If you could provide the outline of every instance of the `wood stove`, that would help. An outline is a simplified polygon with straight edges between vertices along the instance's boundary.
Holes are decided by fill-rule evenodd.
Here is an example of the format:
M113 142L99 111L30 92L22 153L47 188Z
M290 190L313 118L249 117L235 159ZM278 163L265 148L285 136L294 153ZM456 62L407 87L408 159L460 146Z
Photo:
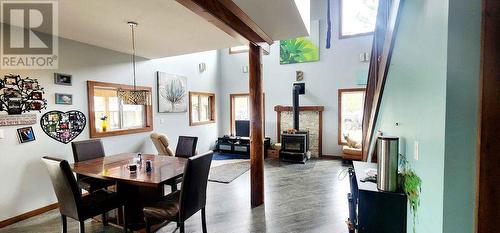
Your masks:
M299 95L304 94L305 92L305 83L294 83L293 88L293 118L294 132L290 132L286 131L281 134L281 143L280 158L282 161L302 163L306 162L308 158L309 146L309 132L305 131L300 131L299 126Z

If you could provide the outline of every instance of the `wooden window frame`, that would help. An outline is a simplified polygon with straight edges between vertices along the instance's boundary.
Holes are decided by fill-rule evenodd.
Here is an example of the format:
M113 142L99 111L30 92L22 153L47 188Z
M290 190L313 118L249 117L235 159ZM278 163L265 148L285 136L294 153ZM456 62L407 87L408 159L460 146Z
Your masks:
M229 110L230 118L230 134L235 135L235 126L234 121L235 123L234 110L234 100L232 100L236 97L247 96L250 98L250 94L248 93L232 93L234 94L230 94L230 112ZM264 102L263 109L263 117L264 119L263 124L264 134L265 132L265 93L263 93L263 104Z
M247 45L247 49L243 49L234 51L233 48L238 47L240 46L233 46L235 47L231 47L229 48L229 52L230 56L232 54L247 53L249 52L249 48ZM246 45L241 45L242 47Z
M343 93L356 92L365 92L365 96L366 94L366 88L345 88L341 89L338 89L338 145L346 145L346 143L342 141L342 137L343 135L341 134L342 129L341 125L342 121L342 103L341 98ZM362 141L358 143L362 144Z
M135 86L120 84L103 82L93 81L87 81L88 113L90 133L90 138L98 138L114 136L120 135L133 134L151 131L153 130L153 112L151 104L145 106L145 126L140 128L125 129L115 130L103 132L98 132L95 127L95 123L94 96L94 91L95 87L107 87L119 89L120 88L126 90L133 90ZM144 90L149 92L151 99L152 93L152 87L138 86L135 88L138 90Z
M343 12L342 4L344 0L339 0L339 39L346 39L358 37L373 35L375 30L371 32L360 33L349 35L343 35L342 22L343 16L342 12ZM383 0L379 0L379 2L381 1Z
M200 125L211 124L216 122L216 108L215 101L216 101L215 97L215 93L205 92L189 92L189 125L192 126L196 126ZM210 111L210 120L206 121L203 121L193 122L192 115L192 95L207 96L209 97Z

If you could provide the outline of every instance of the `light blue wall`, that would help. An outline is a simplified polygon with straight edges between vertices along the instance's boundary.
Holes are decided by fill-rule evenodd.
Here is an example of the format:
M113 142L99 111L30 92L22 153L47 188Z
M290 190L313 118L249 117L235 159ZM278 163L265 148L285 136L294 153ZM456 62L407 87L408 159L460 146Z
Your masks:
M449 0L448 49L446 116L445 157L444 180L444 192L443 233L469 233L474 231L475 190L476 168L476 148L477 143L479 90L480 60L480 50L481 0Z
M443 223L443 199L445 135L446 83L447 55L447 27L448 5L447 1L425 0L416 1L406 0L403 6L398 34L396 40L391 64L382 101L377 128L386 134L399 136L401 140L400 153L405 154L408 158L411 165L422 179L421 205L418 213L417 226L417 233L433 233L442 231ZM419 144L419 160L414 159L414 144L417 140ZM408 232L412 232L412 217L408 214Z

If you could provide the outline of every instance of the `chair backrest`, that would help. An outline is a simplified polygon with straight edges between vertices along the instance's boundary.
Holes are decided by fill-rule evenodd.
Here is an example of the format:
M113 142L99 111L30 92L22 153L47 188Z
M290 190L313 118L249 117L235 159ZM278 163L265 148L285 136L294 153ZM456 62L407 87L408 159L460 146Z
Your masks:
M64 215L78 220L79 218L78 210L82 199L79 190L77 183L69 165L67 161L55 158L45 156L41 160L46 164L48 171L56 196L57 196L60 213Z
M105 154L102 142L100 139L93 139L89 140L86 140L82 141L72 142L72 146L74 161L77 162L89 160L97 158L103 157L106 155Z
M182 186L181 185L180 204L179 218L183 221L187 219L201 209L205 207L206 203L206 192L208 179L210 168L211 163L213 155L213 151L210 151L203 154L198 155L188 158L188 160L184 170Z
M175 156L174 155L173 151L169 148L169 141L168 137L164 134L156 133L152 133L150 136L151 139L158 152L159 155Z
M196 155L196 149L198 138L199 137L180 136L179 137L176 149L175 156L178 157L188 158L193 156Z

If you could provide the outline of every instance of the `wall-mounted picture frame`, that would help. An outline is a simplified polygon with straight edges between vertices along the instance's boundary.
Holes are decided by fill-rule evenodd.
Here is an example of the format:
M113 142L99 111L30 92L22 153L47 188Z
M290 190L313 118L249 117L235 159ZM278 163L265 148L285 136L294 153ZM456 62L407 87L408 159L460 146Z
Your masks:
M18 79L18 77L13 75L8 75L4 76L4 84L7 85L8 85L12 86L17 85Z
M35 137L35 133L34 135L33 128L31 127L25 127L17 129L17 131L19 139L20 142L23 143L34 141L36 140Z
M67 94L55 93L55 104L70 105L72 105L73 99L73 98L72 94Z
M59 73L54 73L54 83L58 85L62 85L71 86L72 84L72 75Z
M170 74L158 71L157 76L158 110L159 113L174 113L187 112L187 102L188 104L187 95L187 77L180 75Z

